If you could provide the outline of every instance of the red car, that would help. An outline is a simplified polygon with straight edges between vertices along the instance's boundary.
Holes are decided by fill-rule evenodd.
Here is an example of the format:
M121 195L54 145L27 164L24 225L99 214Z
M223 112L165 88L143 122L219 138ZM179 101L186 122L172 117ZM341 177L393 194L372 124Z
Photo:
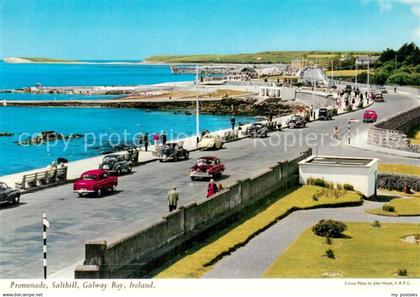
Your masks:
M200 179L205 178L210 178L214 179L218 177L222 176L223 172L225 169L224 165L221 162L219 158L212 156L205 156L207 157L202 157L197 160L195 165L191 168L190 172L190 176L192 180Z
M377 117L377 113L373 110L366 110L363 115L363 122L374 122L376 121L378 116Z
M105 170L98 169L96 170L92 170L84 172L78 180L74 182L73 186L74 192L78 193L79 197L85 194L96 194L96 196L101 196L106 191L114 191L118 183L118 176L112 176Z

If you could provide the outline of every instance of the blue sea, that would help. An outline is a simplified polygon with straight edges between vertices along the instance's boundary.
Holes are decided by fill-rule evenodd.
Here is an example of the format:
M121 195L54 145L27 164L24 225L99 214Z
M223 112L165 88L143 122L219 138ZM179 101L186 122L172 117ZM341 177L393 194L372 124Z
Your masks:
M136 139L135 134L148 132L151 138L154 133L165 131L170 139L175 139L179 137L195 135L195 116L182 113L150 111L139 109L87 108L14 107L0 107L0 132L11 132L15 135L11 137L0 137L0 176L43 167L60 157L73 161L98 155L109 146L124 142L131 143ZM96 64L63 65L49 64L10 64L0 63L0 85L2 89L19 88L40 82L44 85L118 85L151 84L165 82L193 80L193 75L172 75L168 66L125 65L109 64L104 65ZM70 140L67 146L64 141L36 146L20 146L15 142L46 130L51 130L65 134L79 133L84 135L84 138ZM230 127L230 116L208 115L202 114L200 118L200 129L218 130ZM253 117L237 117L237 122L251 122ZM28 97L27 100L33 100L33 97Z
M130 63L118 64L29 64L11 64L0 62L0 90L11 89L16 89L33 86L38 83L44 86L116 86L157 84L158 83L171 82L190 81L194 80L194 74L172 74L168 65L150 65ZM90 99L99 99L114 98L119 96L95 96L73 95L42 94L0 93L0 100L37 100Z

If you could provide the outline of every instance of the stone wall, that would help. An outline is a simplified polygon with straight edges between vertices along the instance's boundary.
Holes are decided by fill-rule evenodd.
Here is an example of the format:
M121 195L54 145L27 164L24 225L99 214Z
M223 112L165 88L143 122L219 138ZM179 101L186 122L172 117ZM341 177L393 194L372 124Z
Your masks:
M310 149L294 160L281 162L256 176L238 181L221 192L208 199L186 205L169 214L145 229L139 230L116 240L109 241L101 239L87 242L85 246L85 258L84 265L78 266L75 271L75 278L128 278L133 277L140 278L145 276L152 270L161 265L170 257L185 250L187 244L203 236L207 237L209 230L214 230L235 219L240 213L258 205L267 198L267 196L279 190L298 184L298 162L308 157L312 153Z
M378 188L382 188L386 189L391 190L403 191L404 185L405 185L409 186L412 190L416 191L420 191L420 178L417 176L406 175L402 175L386 173L379 173L378 176L377 184Z
M420 145L411 144L406 134L406 133L409 128L420 124L420 107L419 107L406 111L402 112L388 119L384 119L369 127L368 132L368 144L389 148L402 150L411 152L420 153Z

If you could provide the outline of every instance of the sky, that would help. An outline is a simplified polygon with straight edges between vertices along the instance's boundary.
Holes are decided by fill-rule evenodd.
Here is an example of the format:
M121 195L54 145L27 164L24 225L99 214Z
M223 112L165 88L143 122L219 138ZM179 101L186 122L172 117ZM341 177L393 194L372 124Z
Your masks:
M137 60L153 55L163 54L250 53L260 51L283 50L367 50L378 51L388 48L398 49L403 43L413 41L420 45L420 0L199 0L0 0L0 57L43 57L88 60Z

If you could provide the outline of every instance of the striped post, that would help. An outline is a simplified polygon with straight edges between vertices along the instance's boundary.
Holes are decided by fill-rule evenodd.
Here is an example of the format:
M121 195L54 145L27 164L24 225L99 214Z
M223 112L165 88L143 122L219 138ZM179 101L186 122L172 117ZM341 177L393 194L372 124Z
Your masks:
M44 212L42 221L43 223L43 261L44 275L44 279L47 279L47 235L46 231L48 227L49 229L49 222L48 222L46 214Z
M350 139L351 133L350 135L351 131L351 125L350 127L351 123L351 119L349 117L348 119L348 144L350 144Z

